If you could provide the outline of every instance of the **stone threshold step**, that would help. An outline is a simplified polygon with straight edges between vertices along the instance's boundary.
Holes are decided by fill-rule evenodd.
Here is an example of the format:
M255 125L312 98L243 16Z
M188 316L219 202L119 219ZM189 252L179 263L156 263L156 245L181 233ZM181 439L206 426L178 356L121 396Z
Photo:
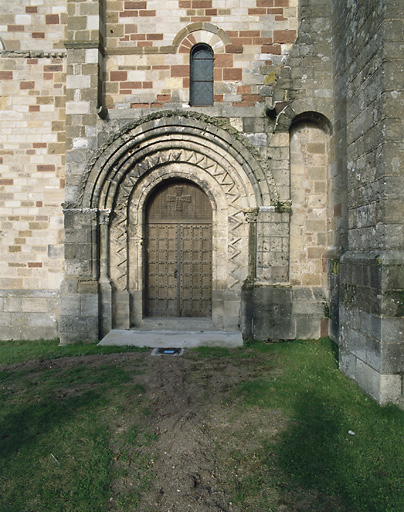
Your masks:
M206 331L188 330L152 330L148 331L132 329L133 330L125 330L113 329L97 344L101 346L131 346L157 348L155 347L190 348L203 346L206 347L223 347L232 348L244 346L241 332L235 331L210 330Z

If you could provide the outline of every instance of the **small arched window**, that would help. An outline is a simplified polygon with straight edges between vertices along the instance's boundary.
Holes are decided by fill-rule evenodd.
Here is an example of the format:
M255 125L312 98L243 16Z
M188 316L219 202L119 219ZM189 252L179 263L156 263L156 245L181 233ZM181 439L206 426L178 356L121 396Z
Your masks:
M214 101L213 90L214 53L212 49L209 45L201 43L196 45L191 49L190 56L190 105L197 106L208 106L213 105Z

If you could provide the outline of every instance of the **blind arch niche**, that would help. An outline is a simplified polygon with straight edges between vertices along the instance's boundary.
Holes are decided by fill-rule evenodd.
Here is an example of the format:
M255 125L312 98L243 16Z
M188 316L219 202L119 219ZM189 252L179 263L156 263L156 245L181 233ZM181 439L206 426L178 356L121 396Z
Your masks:
M214 53L211 47L204 43L196 44L191 50L190 55L190 106L212 106L214 102L214 97L213 88L214 82L213 78L214 62Z

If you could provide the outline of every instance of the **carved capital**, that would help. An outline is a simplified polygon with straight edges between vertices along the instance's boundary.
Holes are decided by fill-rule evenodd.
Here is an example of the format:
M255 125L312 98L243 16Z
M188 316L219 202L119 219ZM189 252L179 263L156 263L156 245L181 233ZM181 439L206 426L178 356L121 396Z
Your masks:
M73 214L77 215L90 214L96 215L98 211L98 209L92 208L66 208L64 203L63 206L63 213L66 214Z
M250 208L248 209L243 209L243 213L246 221L248 223L256 223L258 218L259 210L259 208Z
M287 201L278 201L276 205L275 206L275 211L278 213L288 213L291 211L292 203L290 200L285 200Z
M105 209L107 210L100 210L99 213L99 221L100 225L109 225L111 213L111 210L109 209Z

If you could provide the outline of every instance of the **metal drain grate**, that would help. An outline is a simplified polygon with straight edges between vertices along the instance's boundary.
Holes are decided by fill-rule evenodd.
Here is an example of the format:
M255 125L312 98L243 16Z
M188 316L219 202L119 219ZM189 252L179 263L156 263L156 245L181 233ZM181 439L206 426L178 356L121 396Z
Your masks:
M181 356L185 350L181 348L154 348L151 355L153 356L166 355Z

